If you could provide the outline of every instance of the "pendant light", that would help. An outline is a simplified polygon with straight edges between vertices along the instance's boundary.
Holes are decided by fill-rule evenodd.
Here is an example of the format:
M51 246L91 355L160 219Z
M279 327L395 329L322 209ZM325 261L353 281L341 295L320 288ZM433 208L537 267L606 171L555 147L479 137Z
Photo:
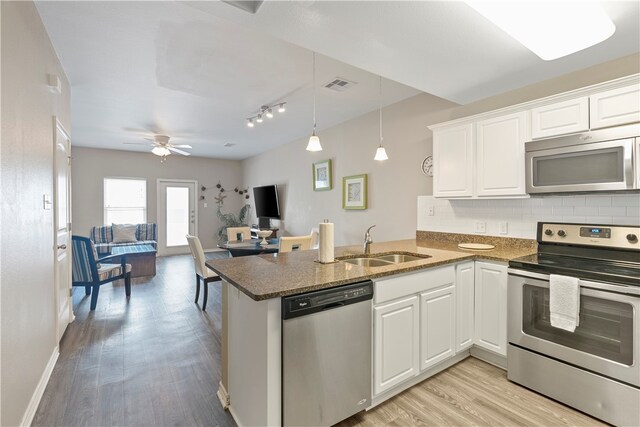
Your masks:
M316 73L315 56L315 52L313 52L313 131L308 143L306 150L314 152L318 151L322 151L322 147L319 138L316 134Z
M380 140L380 144L376 151L375 155L374 160L381 161L387 160L388 158L386 151L382 144L383 140L382 125L382 78L380 75L379 84L379 120Z

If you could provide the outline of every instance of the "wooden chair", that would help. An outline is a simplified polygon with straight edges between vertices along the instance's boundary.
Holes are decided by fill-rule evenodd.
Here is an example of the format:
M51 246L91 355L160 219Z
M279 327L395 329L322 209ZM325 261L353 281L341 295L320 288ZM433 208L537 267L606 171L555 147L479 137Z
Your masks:
M124 257L121 257L121 264L104 263L118 256L118 255L107 256L99 259L97 253L94 243L88 238L74 235L72 238L72 286L84 286L86 295L91 295L91 301L90 310L95 310L99 293L100 286L104 284L112 282L119 279L124 279L125 283L126 298L130 297L131 291L131 265L124 262Z
M227 240L230 241L236 241L237 239L237 234L241 232L243 236L243 240L250 240L251 238L251 232L250 227L246 226L242 227L228 227L226 231L227 235Z
M206 310L206 306L208 297L208 283L221 281L221 277L207 267L205 263L206 261L205 255L200 241L198 237L190 235L185 235L189 245L194 262L196 277L196 291L195 302L197 305L200 292L200 282L203 281L204 285L204 290L202 310Z
M304 236L300 236L280 237L279 242L279 253L290 252L294 250L306 250L310 249L312 238L311 234Z

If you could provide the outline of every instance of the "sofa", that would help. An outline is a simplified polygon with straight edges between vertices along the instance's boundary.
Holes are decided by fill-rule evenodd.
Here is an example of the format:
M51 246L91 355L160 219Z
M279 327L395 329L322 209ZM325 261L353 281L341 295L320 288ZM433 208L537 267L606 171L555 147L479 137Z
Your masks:
M136 241L115 243L113 237L113 226L96 226L91 228L90 237L94 243L98 253L111 253L111 249L116 246L147 245L152 245L157 251L157 225L154 223L148 223L144 224L137 224L135 233Z

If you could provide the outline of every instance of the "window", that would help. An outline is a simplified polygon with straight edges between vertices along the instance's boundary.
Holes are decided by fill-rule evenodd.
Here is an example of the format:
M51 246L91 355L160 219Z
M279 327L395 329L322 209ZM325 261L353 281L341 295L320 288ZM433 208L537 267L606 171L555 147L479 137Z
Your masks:
M110 225L114 223L119 224L137 224L146 222L146 180L142 179L118 178L104 178L104 225Z

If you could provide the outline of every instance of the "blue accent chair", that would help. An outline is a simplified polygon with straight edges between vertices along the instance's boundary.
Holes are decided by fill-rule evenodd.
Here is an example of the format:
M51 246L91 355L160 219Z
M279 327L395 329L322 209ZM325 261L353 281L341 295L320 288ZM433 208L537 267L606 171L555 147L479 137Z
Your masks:
M100 286L104 284L112 282L119 279L124 279L125 283L125 288L127 299L131 295L131 265L124 262L124 257L121 257L121 264L104 263L118 256L115 255L99 258L94 244L89 238L73 235L72 240L73 267L72 270L72 286L81 286L85 287L86 295L91 295L91 302L90 309L95 310L97 302Z

